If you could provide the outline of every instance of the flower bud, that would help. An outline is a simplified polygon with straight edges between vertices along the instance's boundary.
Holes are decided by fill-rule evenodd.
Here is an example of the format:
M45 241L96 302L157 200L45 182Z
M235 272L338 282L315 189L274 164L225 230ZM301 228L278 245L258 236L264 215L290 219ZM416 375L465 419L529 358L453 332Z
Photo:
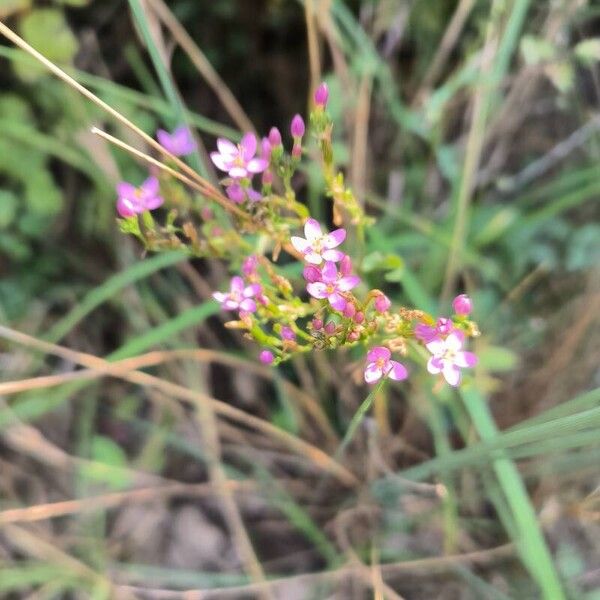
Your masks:
M451 319L444 317L440 317L436 323L436 332L442 335L447 335L452 331L453 327L453 323Z
M360 334L359 331L354 330L350 332L349 333L347 337L348 340L353 342L358 340L360 338Z
M382 313L386 312L391 306L391 302L385 294L381 294L376 297L374 302L374 306L377 312Z
M201 212L200 213L203 220L208 221L214 219L214 214L213 210L209 207L206 206L201 208Z
M332 320L325 325L324 330L326 334L330 335L334 333L335 333L336 327L335 323Z
M363 322L364 322L365 317L363 312L361 310L354 315L353 319L355 323L359 324Z
M272 172L268 169L262 173L262 184L266 186L271 185L273 182L273 176Z
M296 339L296 335L294 331L289 327L284 325L281 329L280 333L281 337L283 340L292 341Z
M343 276L347 276L351 274L352 270L352 262L349 256L347 255L346 255L341 259L340 264L340 271L342 275Z
M258 258L254 255L250 255L243 261L241 270L244 275L248 277L255 274L258 262Z
M260 361L264 364L268 365L272 364L274 360L274 356L272 352L268 350L262 350L259 356Z
M267 160L269 160L271 154L272 148L270 140L266 137L263 137L261 141L261 156Z
M322 329L323 325L323 323L322 319L318 318L314 318L312 322L312 326L313 330L318 330Z
M351 318L357 313L355 305L351 302L348 302L343 312L343 315L348 318Z
M318 267L311 265L306 265L303 271L303 276L308 283L313 283L321 280L322 275L321 271Z
M280 146L282 143L282 139L281 134L277 127L272 127L270 131L269 132L268 139L271 145L271 147Z
M461 294L454 298L453 303L452 303L455 314L463 316L466 316L470 314L472 310L472 302L467 294Z
M292 152L291 153L293 158L300 158L302 154L302 148L300 145L294 144L292 148Z
M328 87L326 83L322 82L315 91L314 96L314 101L316 106L324 109L328 101L329 93Z
M304 121L300 115L296 114L291 121L291 125L290 129L291 133L294 138L300 138L304 135L305 131L305 125Z

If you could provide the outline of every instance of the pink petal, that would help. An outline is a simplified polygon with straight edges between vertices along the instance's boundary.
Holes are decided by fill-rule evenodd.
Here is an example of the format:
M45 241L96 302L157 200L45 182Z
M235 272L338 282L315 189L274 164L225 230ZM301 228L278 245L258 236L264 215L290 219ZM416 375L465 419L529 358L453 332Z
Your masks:
M308 240L311 242L316 240L322 236L322 232L320 224L314 218L308 218L305 224L304 230L307 241Z
M432 354L436 355L443 354L446 349L446 344L444 340L437 338L426 343L426 347Z
M293 246L298 252L303 253L310 247L310 242L303 238L297 236L293 236L290 238Z
M171 135L166 131L162 129L157 129L157 138L159 143L167 150L172 153L172 149L173 147Z
M239 303L229 298L229 299L225 300L225 301L222 306L225 310L234 310L238 309L239 305Z
M245 298L240 304L239 306L241 311L245 312L249 312L251 313L256 312L257 308L256 302L253 299L249 298Z
M447 336L446 341L446 347L451 350L456 351L461 350L464 340L464 334L460 331L454 330Z
M144 181L140 187L141 190L144 195L153 196L159 193L159 180L155 177L149 177Z
M443 367L443 362L438 358L432 356L429 360L427 364L427 368L428 372L432 374L436 374L440 373Z
M249 297L253 297L258 295L261 293L262 289L261 285L257 283L247 286L243 291L243 296L247 298Z
M230 141L224 138L217 138L217 147L220 153L229 157L233 158L238 154L238 150L237 146Z
M235 179L243 178L247 176L247 170L243 167L235 166L231 168L230 168L228 172L231 177Z
M321 270L315 266L311 265L307 265L303 271L303 276L306 281L311 282L317 282L321 280Z
M373 348L368 352L367 357L368 362L375 362L379 360L389 361L391 354L389 349L382 346L378 346Z
M261 200L262 200L262 195L251 187L248 187L246 191L248 198L251 202L257 202Z
M226 192L228 197L233 201L238 204L244 201L244 192L242 188L239 184L235 183L226 188Z
M231 163L230 163L229 159L225 157L221 154L217 152L210 152L210 158L217 168L223 171L228 171Z
M457 367L450 363L446 361L444 364L442 371L444 377L450 386L457 386L460 381L460 371Z
M477 364L478 360L477 356L474 353L465 351L466 352L457 352L454 362L458 367L473 367Z
M389 363L391 366L391 368L387 375L392 379L398 381L406 379L408 376L408 372L405 366L398 362L393 360Z
M381 378L383 374L381 369L375 363L371 363L367 365L364 374L364 378L367 383L371 384L376 382Z
M420 323L415 326L414 333L416 338L423 342L429 342L434 340L437 336L435 328L426 325L422 323Z
M335 292L329 295L329 300L331 307L339 311L343 311L346 307L347 303L345 299L340 295Z
M322 275L322 280L325 282L330 282L332 283L337 281L337 269L334 262L325 262L325 264L321 271Z
M257 148L257 141L256 137L253 133L249 132L243 136L240 145L242 149L242 156L245 161L249 161L255 155Z
M135 205L132 201L127 198L123 197L119 197L117 201L116 207L117 211L121 217L126 218L136 215L138 211L136 209Z
M135 195L136 187L130 183L126 182L121 182L116 185L116 190L119 197L123 197L128 198Z
M331 261L336 262L342 260L344 257L344 253L338 250L328 249L323 252L322 255L325 259Z
M304 256L305 261L309 262L309 263L317 265L322 263L323 259L321 255L312 251L307 253Z
M222 292L216 292L212 294L212 296L217 302L222 303L228 298L228 294L226 294Z
M164 203L164 199L160 196L159 195L155 195L145 200L144 207L147 210L153 210L159 207Z
M338 281L338 288L342 291L348 291L352 289L358 285L361 281L358 276L349 276L343 277Z
M248 161L247 166L248 171L252 173L260 173L264 171L269 165L268 161L263 158L253 158Z
M324 299L328 297L327 291L327 287L325 283L319 282L313 282L308 284L307 285L307 290L310 295L318 299Z
M234 292L242 293L244 289L244 284L243 279L239 276L234 276L231 280L231 291Z
M335 230L329 234L325 237L325 241L324 243L325 247L329 249L334 248L341 244L346 238L346 230L341 228L336 230Z

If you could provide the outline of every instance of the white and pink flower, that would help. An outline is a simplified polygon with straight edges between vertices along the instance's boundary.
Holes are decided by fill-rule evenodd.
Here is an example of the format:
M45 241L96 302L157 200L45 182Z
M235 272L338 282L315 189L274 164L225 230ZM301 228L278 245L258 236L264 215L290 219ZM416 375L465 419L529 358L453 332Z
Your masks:
M452 386L456 386L460 383L461 375L460 369L475 366L478 360L474 353L462 350L464 339L464 334L458 330L453 330L445 339L439 338L434 339L426 343L426 348L434 355L428 360L427 367L429 373L434 374L442 373L448 384Z
M327 299L332 307L339 311L344 311L347 305L347 301L344 297L344 292L348 292L360 283L360 278L355 275L340 275L334 262L327 261L321 271L321 280L311 282L307 284L307 290L312 297L319 299Z
M257 141L256 136L252 133L246 133L238 146L232 142L224 138L217 138L217 144L218 152L212 152L210 155L211 159L217 168L227 173L234 179L250 177L254 174L263 172L268 167L269 163L265 158L259 157L255 157L257 149Z
M319 223L314 218L310 218L305 222L304 231L306 238L295 236L291 236L291 242L295 249L302 254L306 261L313 264L321 264L324 260L336 262L344 258L344 253L335 249L346 239L346 232L344 228L337 229L330 233L324 234Z
M391 359L391 351L387 348L382 346L378 346L371 349L367 355L367 364L364 373L364 379L369 384L373 384L379 381L383 376L398 381L408 378L408 372L405 366L401 363Z
M213 298L220 303L225 310L238 310L244 313L254 313L257 309L255 298L260 298L262 291L261 284L252 284L245 286L243 279L238 276L234 276L231 281L230 290L228 293L220 292L213 293Z

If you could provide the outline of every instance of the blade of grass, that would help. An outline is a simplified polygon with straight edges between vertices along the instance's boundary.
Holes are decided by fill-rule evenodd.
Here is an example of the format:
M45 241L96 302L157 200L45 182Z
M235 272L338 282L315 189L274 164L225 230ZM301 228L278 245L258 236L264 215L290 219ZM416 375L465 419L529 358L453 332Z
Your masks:
M129 5L133 14L137 24L140 29L164 93L172 107L177 120L170 125L188 125L184 105L167 68L163 61L163 58L152 33L145 10L140 0L129 0ZM213 177L202 160L197 149L188 157L193 168L204 177L210 181Z
M519 532L519 539L514 540L519 549L524 562L530 571L546 600L560 600L565 598L561 582L539 524L525 487L515 464L504 456L494 460L493 467L511 511ZM478 390L472 386L461 389L460 394L479 436L485 441L495 440L499 432L489 410L486 400Z

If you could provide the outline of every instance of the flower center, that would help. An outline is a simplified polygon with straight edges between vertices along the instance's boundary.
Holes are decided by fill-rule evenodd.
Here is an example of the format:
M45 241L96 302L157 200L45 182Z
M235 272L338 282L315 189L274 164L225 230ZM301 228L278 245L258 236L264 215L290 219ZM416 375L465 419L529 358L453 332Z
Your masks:
M333 294L336 290L335 285L331 283L327 284L326 290L328 294Z
M387 363L386 359L382 358L380 358L376 360L376 364L378 368L382 370L382 371L385 370L386 364Z
M455 350L451 349L445 349L444 353L442 358L451 362L455 362L454 361L456 357L457 353Z

